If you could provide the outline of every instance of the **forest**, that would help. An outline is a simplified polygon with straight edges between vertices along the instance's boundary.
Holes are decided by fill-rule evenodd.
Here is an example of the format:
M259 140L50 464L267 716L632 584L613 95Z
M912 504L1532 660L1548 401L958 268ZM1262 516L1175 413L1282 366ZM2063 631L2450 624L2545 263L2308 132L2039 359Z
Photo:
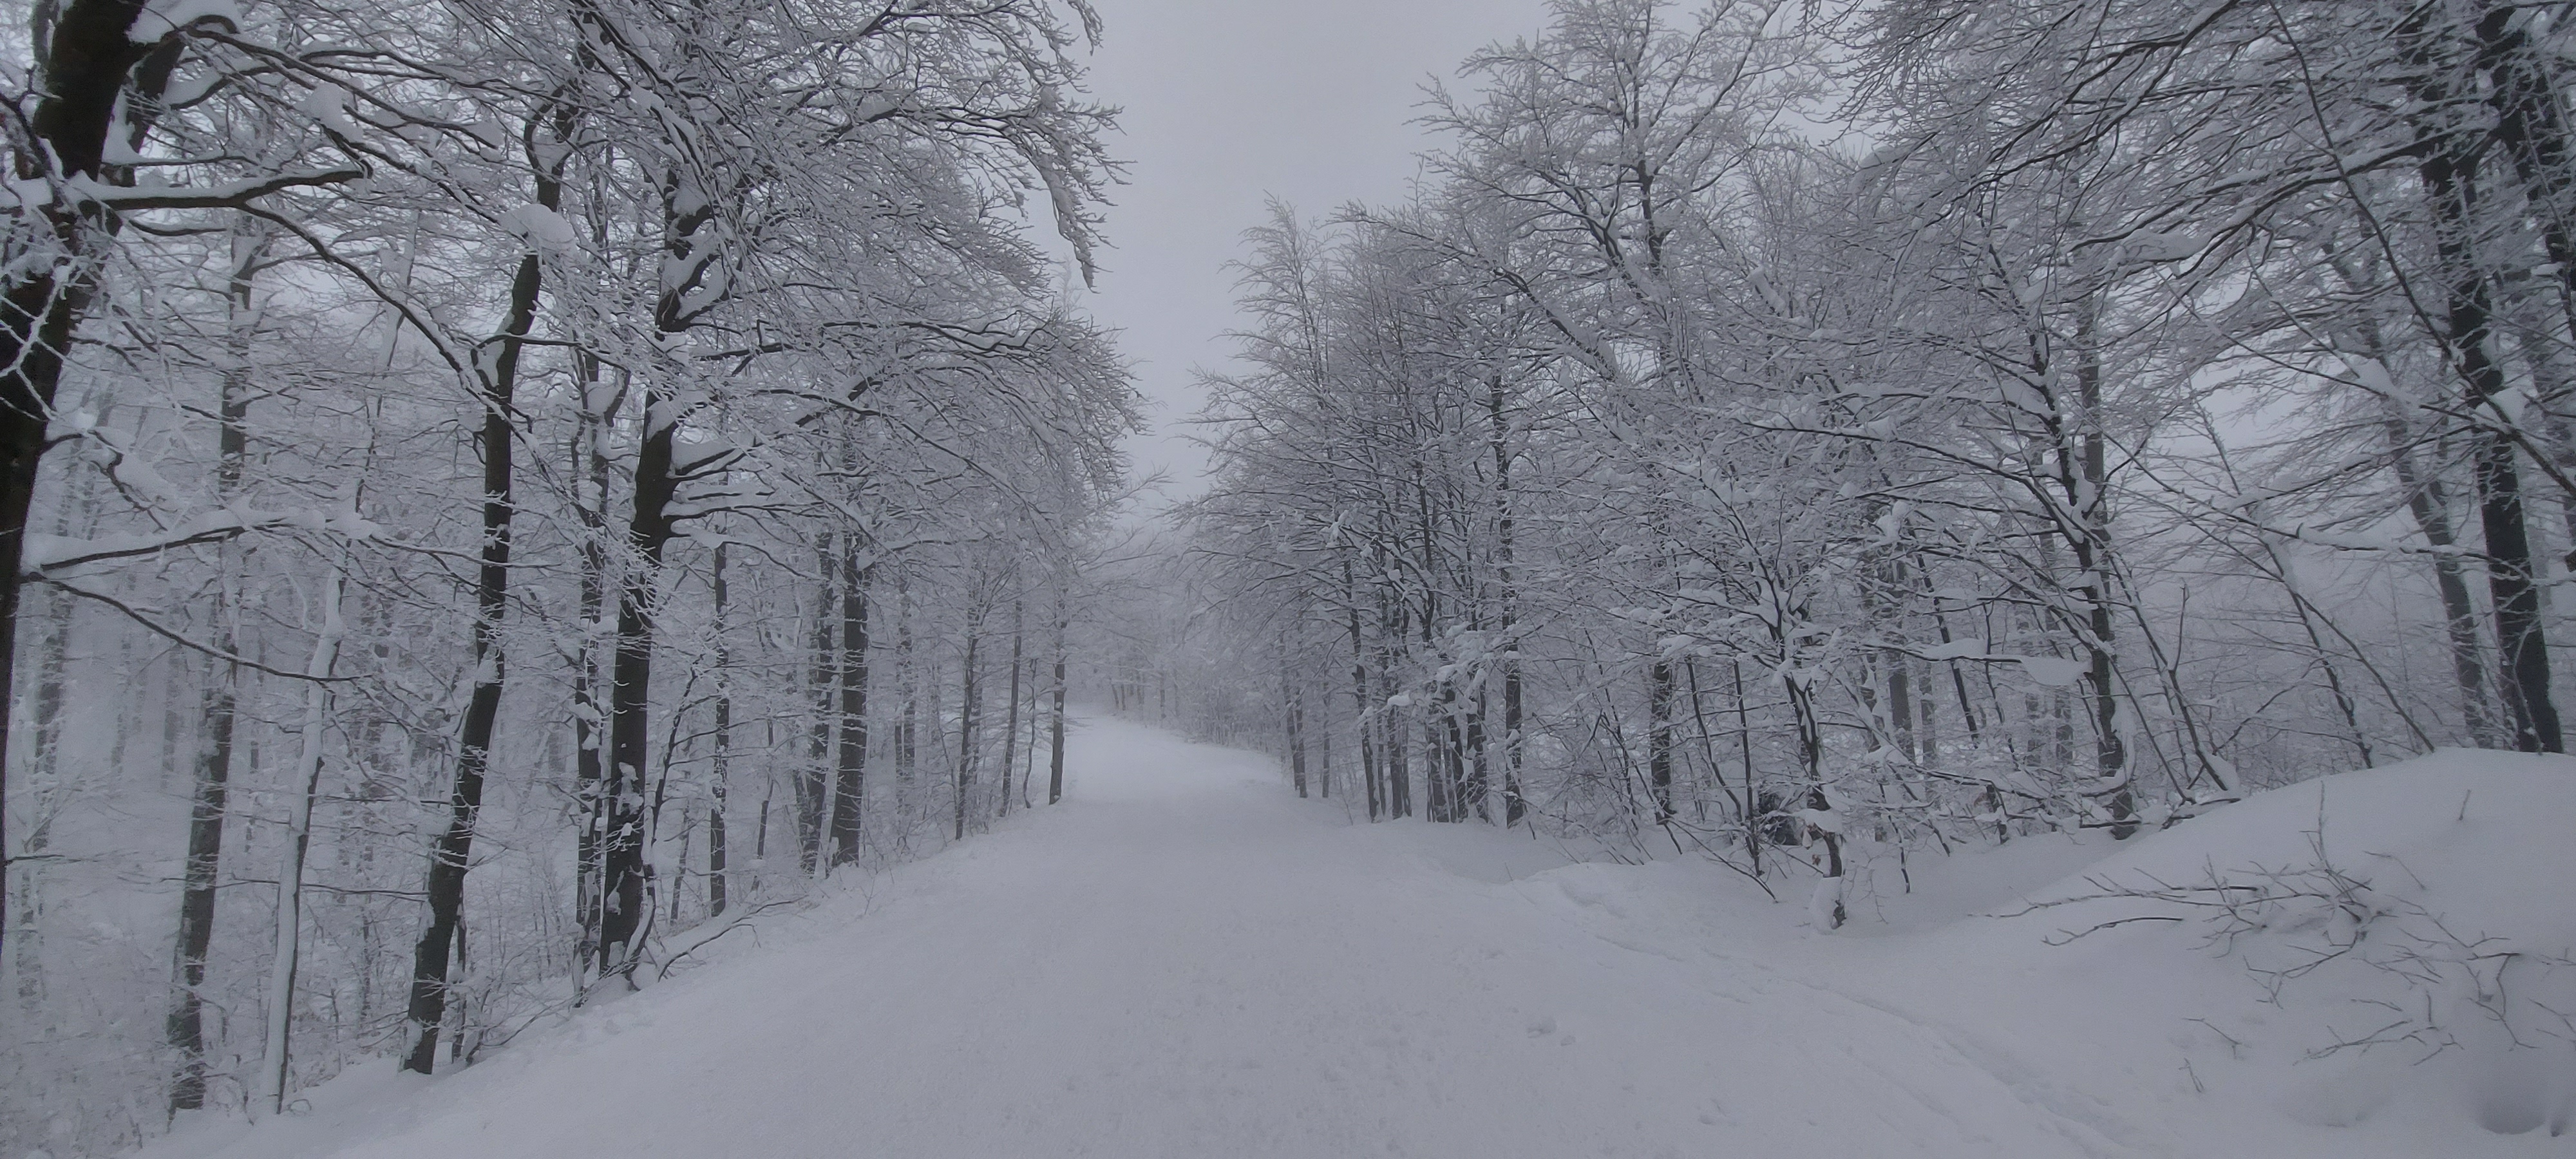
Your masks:
M1784 855L1817 869L1814 905L1837 922L1844 862L2079 827L2129 837L2261 789L2455 746L2563 752L2551 642L2576 541L2576 172L2563 86L2571 43L2560 6L2489 3L1903 2L1855 6L1566 0L1544 36L1480 51L1424 103L1443 142L1409 200L1309 217L1277 204L1240 259L1240 370L1209 375L1212 485L1177 512L1196 569L1180 604L1215 616L1136 613L1134 633L1192 688L1250 656L1266 677L1169 710L1197 729L1283 752L1299 785L1362 798L1367 816L1534 826L1728 858L1759 879Z
M1136 423L1136 399L1109 336L1067 302L1065 265L1087 274L1102 195L1118 175L1102 144L1111 113L1079 98L1088 9L1024 0L862 8L835 3L255 4L43 0L18 39L6 321L5 621L17 629L7 786L9 1031L0 1056L0 1152L137 1142L198 1106L269 1107L358 1059L391 1055L416 1072L469 1061L533 1019L660 969L726 920L799 895L829 870L951 840L1041 792L1050 719L1060 729L1067 621L1084 599L1083 546L1123 486L1117 440Z
M2049 834L2149 835L2267 789L2461 747L2561 754L2576 532L2576 32L2566 4L2466 0L1550 0L1541 31L1481 50L1426 87L1417 117L1436 142L1404 199L1271 210L1243 224L1232 360L1196 372L1204 408L1158 419L1205 443L1208 475L1157 489L1128 465L1150 407L1115 331L1084 308L1127 166L1085 61L1113 28L1084 0L32 0L5 39L11 170L0 327L0 665L7 665L0 933L0 1155L116 1153L195 1113L264 1116L362 1063L440 1074L668 974L720 938L1063 796L1068 706L1276 755L1292 788L1374 821L1481 826L1627 860L1717 863L1830 930L1850 921L1855 878Z

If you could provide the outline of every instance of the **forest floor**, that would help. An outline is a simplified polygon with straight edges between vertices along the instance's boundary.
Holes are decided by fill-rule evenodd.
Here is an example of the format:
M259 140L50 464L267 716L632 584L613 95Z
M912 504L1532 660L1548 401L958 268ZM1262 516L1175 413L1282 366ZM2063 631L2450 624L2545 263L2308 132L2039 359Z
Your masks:
M2173 923L2143 923L2051 948L2049 931L1991 919L1954 921L2100 858L2105 845L2035 837L1951 874L1916 857L1913 892L1857 900L1855 925L1831 936L1811 929L1795 887L1774 904L1740 876L1701 860L1578 864L1556 845L1482 827L1352 823L1341 801L1298 801L1268 759L1100 720L1075 735L1067 800L756 930L709 964L521 1038L473 1067L425 1081L372 1065L315 1091L307 1111L258 1125L199 1123L148 1149L155 1158L729 1157L1782 1156L1884 1157L2567 1155L2561 1074L2532 1063L2445 1072L2431 1095L2397 1089L2422 1070L2298 1071L2262 1029L2280 1003L2223 990L2247 972L2200 949L2173 959Z

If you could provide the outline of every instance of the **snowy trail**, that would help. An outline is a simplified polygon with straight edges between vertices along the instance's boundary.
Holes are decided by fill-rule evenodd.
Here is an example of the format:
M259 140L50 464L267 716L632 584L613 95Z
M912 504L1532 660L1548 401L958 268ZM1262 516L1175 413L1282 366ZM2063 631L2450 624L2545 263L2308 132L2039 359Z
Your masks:
M1260 759L1103 722L1078 734L1069 801L896 874L854 921L818 915L812 936L737 957L594 1012L552 1041L516 1047L458 1075L370 1100L362 1118L320 1114L236 1139L224 1155L369 1157L618 1156L624 1159L840 1156L2065 1156L2158 1154L2164 1151L1903 1015L1714 952L1659 950L1653 937L1626 938L1616 899L1588 894L1580 870L1512 879L1503 837L1422 838L1423 826L1348 827L1339 808L1294 800Z

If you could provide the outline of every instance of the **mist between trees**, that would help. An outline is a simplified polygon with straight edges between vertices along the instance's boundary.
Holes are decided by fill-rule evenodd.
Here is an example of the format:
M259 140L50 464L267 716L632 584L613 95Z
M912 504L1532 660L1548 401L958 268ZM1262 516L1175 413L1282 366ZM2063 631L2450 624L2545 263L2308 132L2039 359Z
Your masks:
M270 1113L355 1060L389 1056L420 1072L468 1061L538 1018L653 979L731 920L804 895L826 873L935 848L1040 795L1061 741L1069 626L1089 597L1085 558L1124 481L1116 443L1137 421L1127 374L1102 331L1066 304L1051 228L1085 277L1113 167L1101 143L1113 114L1081 98L1093 13L1081 2L329 4L43 0L15 50L0 444L5 620L18 630L9 752L0 1153L94 1153L151 1135L195 1107Z
M2060 0L1838 5L1563 0L1543 36L1478 52L1423 107L1442 140L1411 200L1308 217L1276 205L1241 263L1240 372L1208 377L1214 488L1185 510L1190 618L1139 614L1146 682L1192 693L1153 704L1200 730L1281 751L1300 788L1343 797L1367 816L1531 826L1643 852L1714 854L1840 923L1846 863L2083 826L2127 836L2253 789L2456 744L2560 751L2551 644L2575 532L2576 178L2563 91L2572 34L2553 5Z

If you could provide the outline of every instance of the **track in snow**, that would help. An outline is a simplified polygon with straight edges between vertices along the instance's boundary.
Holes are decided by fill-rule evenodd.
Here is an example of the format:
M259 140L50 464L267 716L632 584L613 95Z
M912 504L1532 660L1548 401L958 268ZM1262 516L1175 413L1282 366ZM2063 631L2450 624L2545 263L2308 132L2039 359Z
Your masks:
M894 874L862 916L592 1011L573 1031L503 1052L471 1070L372 1100L362 1113L327 1114L238 1137L223 1154L408 1159L522 1156L670 1159L845 1157L1664 1156L2080 1156L2142 1153L2003 1080L1940 1034L1899 1015L1731 958L1631 947L1616 900L1586 897L1578 870L1510 880L1527 839L1429 833L1419 824L1350 827L1338 805L1296 801L1264 759L1106 721L1075 734L1068 801Z

